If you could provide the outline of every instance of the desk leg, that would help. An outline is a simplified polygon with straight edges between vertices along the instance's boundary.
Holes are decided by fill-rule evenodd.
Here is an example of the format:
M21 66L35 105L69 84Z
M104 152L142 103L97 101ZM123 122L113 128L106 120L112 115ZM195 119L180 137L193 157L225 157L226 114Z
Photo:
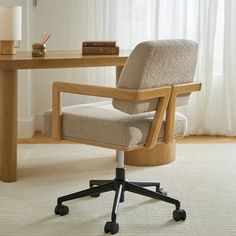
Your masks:
M0 180L4 182L12 182L16 181L17 156L17 70L0 70Z

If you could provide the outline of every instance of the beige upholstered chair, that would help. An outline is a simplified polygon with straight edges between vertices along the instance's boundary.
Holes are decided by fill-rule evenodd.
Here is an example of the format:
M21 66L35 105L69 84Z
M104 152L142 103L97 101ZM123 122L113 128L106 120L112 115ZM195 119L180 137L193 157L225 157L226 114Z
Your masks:
M175 136L183 136L186 129L186 118L179 113L175 114L175 107L179 105L184 105L188 103L190 93L196 91L200 91L201 83L193 83L196 66L198 46L195 42L187 40L162 40L160 41L153 41L143 42L136 46L129 57L123 70L116 88L105 87L57 82L53 83L53 111L45 113L44 120L44 133L51 135L58 140L63 139L76 141L82 143L110 148L118 151L118 162L116 170L116 175L114 180L90 180L90 188L82 191L58 198L55 213L61 216L68 214L69 210L67 206L63 205L62 202L86 196L98 197L101 193L113 190L115 191L115 195L110 222L105 223L104 232L114 234L118 232L119 226L116 220L119 202L124 202L124 192L128 191L170 203L175 205L175 209L173 212L173 219L177 221L186 219L186 214L184 210L180 208L180 201L167 196L167 192L160 188L160 183L156 181L147 182L143 181L128 181L125 176L124 161L124 151L128 151L143 148L149 149L156 145L157 142L164 142L171 139ZM62 92L113 98L113 103L109 105L102 103L73 106L61 109L60 104L60 94ZM155 186L155 192L145 188L149 186Z

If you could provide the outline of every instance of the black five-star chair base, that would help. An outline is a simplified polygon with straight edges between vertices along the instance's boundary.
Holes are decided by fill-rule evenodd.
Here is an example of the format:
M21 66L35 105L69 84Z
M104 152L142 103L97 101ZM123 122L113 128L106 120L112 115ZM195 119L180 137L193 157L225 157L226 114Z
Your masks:
M55 214L63 216L69 213L69 208L61 203L63 202L83 197L88 196L95 197L99 197L101 192L102 193L110 191L115 191L115 195L113 205L111 217L111 221L106 222L104 229L105 233L116 234L119 230L119 224L116 222L119 202L124 202L124 192L128 191L162 201L169 203L174 204L176 208L173 212L173 218L176 222L182 220L183 222L186 218L186 214L184 210L180 208L180 202L177 200L167 196L165 189L160 188L160 182L130 181L125 179L125 168L116 168L116 178L113 180L90 180L90 188L85 190L81 191L58 198L57 203L55 210ZM151 186L156 187L156 191L152 191L143 187L149 187Z

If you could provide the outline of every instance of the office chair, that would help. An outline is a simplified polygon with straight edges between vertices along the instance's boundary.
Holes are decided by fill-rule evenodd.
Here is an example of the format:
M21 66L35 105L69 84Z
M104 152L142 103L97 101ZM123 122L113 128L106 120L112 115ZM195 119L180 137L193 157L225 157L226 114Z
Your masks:
M115 191L115 194L110 221L106 222L104 229L105 233L115 234L120 230L117 221L117 214L119 203L124 201L125 190L175 205L173 213L173 220L178 221L186 219L186 211L180 208L180 201L168 196L166 191L160 187L160 181L132 181L126 179L124 164L124 151L142 148L151 148L158 142L166 142L168 129L173 129L173 136L183 136L186 129L186 117L174 111L176 106L187 104L191 92L200 90L201 84L193 82L196 68L198 44L189 40L161 40L143 42L137 45L131 53L122 71L116 88L59 82L53 82L53 109L44 114L44 133L52 136L58 140L62 139L75 141L81 143L114 149L118 151L116 172L114 180L90 180L88 189L57 198L55 210L56 215L64 216L69 213L69 209L63 202L87 196L98 197L104 192ZM112 105L91 104L72 106L61 109L60 95L62 92L113 98ZM155 191L145 188L155 186Z

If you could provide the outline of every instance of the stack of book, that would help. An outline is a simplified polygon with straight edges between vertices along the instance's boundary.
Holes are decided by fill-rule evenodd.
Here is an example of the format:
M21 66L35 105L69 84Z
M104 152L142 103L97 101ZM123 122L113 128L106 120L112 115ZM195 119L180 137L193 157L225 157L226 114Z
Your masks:
M119 48L116 44L116 41L84 41L82 44L82 55L118 55L119 53Z

